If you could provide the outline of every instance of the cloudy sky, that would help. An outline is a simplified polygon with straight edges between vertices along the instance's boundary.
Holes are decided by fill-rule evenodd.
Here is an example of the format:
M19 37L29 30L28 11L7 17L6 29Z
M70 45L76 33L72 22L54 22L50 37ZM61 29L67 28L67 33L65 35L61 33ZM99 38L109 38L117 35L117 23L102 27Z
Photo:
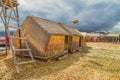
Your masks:
M55 21L64 23L68 25L73 26L82 31L105 31L120 32L120 0L18 0L20 4L19 8L21 23L23 22L27 15L36 16L49 19ZM75 20L75 19L79 20L79 23L74 25L70 22L73 20Z

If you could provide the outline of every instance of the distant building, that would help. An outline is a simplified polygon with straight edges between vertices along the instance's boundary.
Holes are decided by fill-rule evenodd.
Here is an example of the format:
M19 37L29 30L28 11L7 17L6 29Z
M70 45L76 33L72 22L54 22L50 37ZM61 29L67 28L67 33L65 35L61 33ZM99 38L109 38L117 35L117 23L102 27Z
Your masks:
M103 35L104 34L93 32L89 33L86 33L86 37L87 37L86 41L91 42L96 42L103 41L103 37L102 39Z
M106 42L120 42L120 34L108 33L110 34L106 34L104 37Z
M101 33L97 32L93 32L89 33L83 33L85 34L87 39L86 40L86 41L91 42L120 42L120 34L115 34L107 32L103 33L105 32L99 32Z

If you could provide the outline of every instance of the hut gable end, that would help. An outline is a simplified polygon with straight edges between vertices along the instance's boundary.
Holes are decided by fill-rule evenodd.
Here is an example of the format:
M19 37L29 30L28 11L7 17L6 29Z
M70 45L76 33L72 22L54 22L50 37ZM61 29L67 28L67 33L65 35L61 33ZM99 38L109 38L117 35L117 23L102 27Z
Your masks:
M27 34L30 34L28 35L33 36L31 37L35 39L37 43L42 45L44 49L47 49L47 46L49 42L49 38L50 36L45 30L38 26L41 26L37 24L32 18L28 16L22 25L22 26L25 32L26 30Z

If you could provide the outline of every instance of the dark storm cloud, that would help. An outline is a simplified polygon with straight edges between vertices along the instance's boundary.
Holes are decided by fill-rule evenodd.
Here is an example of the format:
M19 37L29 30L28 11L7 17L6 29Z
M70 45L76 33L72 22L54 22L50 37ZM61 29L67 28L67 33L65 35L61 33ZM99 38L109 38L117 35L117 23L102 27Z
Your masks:
M94 31L109 30L113 28L114 28L114 26L120 22L120 1L118 0L113 0L115 1L109 0L59 0L61 1L55 0L44 0L46 1L39 0L35 0L34 3L30 3L30 7L31 5L32 9L27 9L30 8L26 5L25 7L25 4L21 6L20 11L22 15L21 14L21 18L22 22L27 15L31 15L45 18L59 22L62 22L71 26L73 26L83 31ZM78 19L79 21L79 23L75 25L74 25L70 22L75 19ZM24 8L27 7L29 8ZM40 2L40 6L39 4ZM35 6L36 4L36 8Z
M86 19L82 22L85 22L85 25L81 23L78 24L83 27L79 27L79 28L85 30L86 30L87 27L88 29L88 30L92 31L92 30L96 31L94 30L99 30L97 31L102 30L108 30L114 27L120 20L120 13L119 15L120 9L120 5L112 4L111 6L107 8L106 6L106 8L102 7L98 6L100 7L93 7L89 10L88 10L90 13L84 16L87 16L85 17ZM93 8L93 12L92 10ZM104 4L103 5L104 7Z

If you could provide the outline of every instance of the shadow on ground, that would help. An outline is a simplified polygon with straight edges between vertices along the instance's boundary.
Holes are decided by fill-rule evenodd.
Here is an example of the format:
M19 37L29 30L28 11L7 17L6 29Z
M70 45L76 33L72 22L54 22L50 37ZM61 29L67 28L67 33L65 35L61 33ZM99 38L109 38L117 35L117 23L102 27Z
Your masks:
M16 79L18 80L21 79L19 80L24 79L37 78L37 77L41 78L39 77L53 74L54 75L63 70L67 68L73 64L74 63L78 61L80 56L81 57L82 57L89 53L89 50L93 48L90 47L86 47L83 51L71 54L66 54L69 56L65 58L65 59L57 61L44 62L39 60L36 60L36 62L37 66L34 66L33 62L32 64L22 65L19 66L20 70L20 74L17 74L15 70L14 63L13 65L13 60L11 59L4 60L5 64L7 67L7 73L8 71L10 76L11 74L11 77L9 77L9 80ZM25 60L22 58L18 58L18 60ZM29 59L24 59L27 60Z
M89 53L91 52L89 51L93 48L88 46L87 47L86 46L80 54L80 57L84 57L85 56Z

